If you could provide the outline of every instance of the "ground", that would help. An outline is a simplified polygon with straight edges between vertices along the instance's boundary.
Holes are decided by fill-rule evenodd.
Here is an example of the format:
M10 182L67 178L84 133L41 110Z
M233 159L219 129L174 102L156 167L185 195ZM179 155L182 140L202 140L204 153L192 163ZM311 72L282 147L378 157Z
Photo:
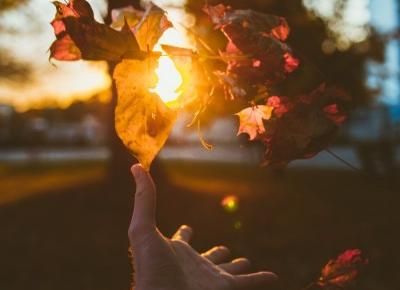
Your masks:
M359 289L398 289L399 279L397 273L400 263L399 248L400 236L398 229L400 224L398 184L390 180L374 181L349 170L305 168L293 168L283 172L271 172L249 165L235 165L211 163L188 163L171 161L163 164L165 184L158 183L158 220L161 231L170 235L180 223L190 224L195 230L194 247L201 251L217 244L224 244L230 247L235 256L246 256L251 259L255 268L274 270L281 277L282 289L299 290L318 277L320 269L328 259L349 248L360 248L370 257L370 265ZM0 172L0 289L9 290L31 289L50 290L100 290L129 289L130 271L127 255L127 229L131 213L133 185L131 180L116 185L105 181L105 162L88 162L60 163L47 164L2 166ZM227 195L235 195L239 200L239 207L233 214L221 208L221 200Z

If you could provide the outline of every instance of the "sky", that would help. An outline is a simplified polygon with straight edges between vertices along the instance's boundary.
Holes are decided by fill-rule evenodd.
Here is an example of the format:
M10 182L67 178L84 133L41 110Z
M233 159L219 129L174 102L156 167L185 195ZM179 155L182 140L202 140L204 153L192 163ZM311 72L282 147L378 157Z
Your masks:
M400 86L399 82L400 66L400 46L398 40L390 40L386 48L385 55L385 62L383 65L374 63L371 62L368 67L369 73L368 84L373 87L381 85L383 90L381 97L382 101L391 105L400 105ZM397 0L370 0L371 20L372 25L381 33L389 33L399 27L399 21L398 12L400 8L398 5ZM381 71L386 72L388 77L383 79L378 76Z

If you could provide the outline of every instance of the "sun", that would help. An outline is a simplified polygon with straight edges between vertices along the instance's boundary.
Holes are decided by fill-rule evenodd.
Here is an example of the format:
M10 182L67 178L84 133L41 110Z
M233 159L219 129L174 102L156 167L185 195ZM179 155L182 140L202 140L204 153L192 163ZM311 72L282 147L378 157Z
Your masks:
M162 44L176 46L180 46L183 44L187 43L186 36L176 29L172 27L172 28L167 29L159 40L154 49L154 51L161 52L163 55L159 58L157 67L155 71L158 81L155 87L151 88L150 91L157 94L168 107L173 107L178 99L182 92L179 90L183 82L183 78L172 59L164 52L161 46Z
M179 90L180 86L182 85L183 79L181 75L177 69L172 59L168 56L161 56L158 61L158 66L155 71L158 79L158 81L155 87L150 90L158 95L159 95L163 102L167 104L167 105L171 104L177 100L181 93Z

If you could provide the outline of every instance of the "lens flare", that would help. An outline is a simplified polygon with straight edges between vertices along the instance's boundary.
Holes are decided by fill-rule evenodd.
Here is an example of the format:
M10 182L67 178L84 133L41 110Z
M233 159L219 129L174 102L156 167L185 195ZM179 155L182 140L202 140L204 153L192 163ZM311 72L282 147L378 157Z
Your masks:
M230 212L228 213L233 213L237 211L239 206L239 200L236 196L232 195L230 195L225 197L224 197L221 202L221 204L225 211Z
M241 230L243 227L243 222L241 221L235 221L233 225L234 229L237 230Z

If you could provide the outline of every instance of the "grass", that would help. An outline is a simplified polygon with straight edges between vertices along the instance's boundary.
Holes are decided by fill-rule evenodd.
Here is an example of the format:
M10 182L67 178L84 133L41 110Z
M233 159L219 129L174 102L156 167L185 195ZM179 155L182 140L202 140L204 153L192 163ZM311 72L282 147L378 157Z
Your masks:
M397 191L382 190L379 185L384 184L385 180L373 183L350 171L312 170L289 170L280 175L253 167L195 163L188 164L180 162L164 164L164 174L160 171L155 174L158 190L158 224L163 233L170 234L183 222L195 228L194 247L201 251L220 243L230 247L234 256L248 256L256 269L272 269L280 275L283 289L299 289L318 277L320 269L326 261L348 248L361 248L371 259L369 271L361 282L360 289L396 290L400 283L397 271L400 261L398 246L400 242L398 206L400 199ZM1 180L14 179L14 192L22 192L22 188L32 188L27 182L44 183L28 196L0 206L0 289L17 290L28 288L42 290L103 290L128 289L130 280L130 270L127 255L127 244L126 231L131 215L133 184L132 179L120 180L117 184L104 182L104 164L92 163L33 165L0 169ZM236 195L239 199L238 210L228 213L221 206L221 199L228 194ZM54 183L48 181L49 176L56 176ZM2 181L0 189L5 188Z
M98 162L85 162L49 163L38 162L34 163L11 165L4 165L0 167L0 206L6 204L16 202L34 196L54 191L75 187L104 179L105 175L105 165Z

